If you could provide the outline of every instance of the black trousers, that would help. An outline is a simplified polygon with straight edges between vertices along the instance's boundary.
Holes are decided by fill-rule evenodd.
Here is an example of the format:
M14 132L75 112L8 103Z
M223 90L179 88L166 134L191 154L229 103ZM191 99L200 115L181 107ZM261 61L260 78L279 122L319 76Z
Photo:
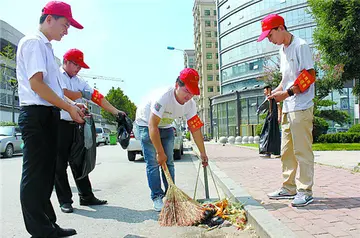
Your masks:
M72 197L72 193L68 179L67 170L69 162L71 151L71 146L73 142L74 138L75 130L78 130L78 126L76 123L63 120L60 120L58 131L58 145L56 166L55 183L55 188L58 199L60 206L66 203L73 203ZM85 200L90 199L94 197L92 190L91 184L88 176L87 176L80 180L75 180L78 191L80 198ZM70 163L71 168L73 172L73 170Z
M50 199L54 184L56 157L58 124L60 116L60 110L54 107L40 106L30 106L22 107L19 117L19 126L22 133L22 138L24 142L22 174L20 186L20 194L21 206L26 228L29 233L34 237L56 237L56 216L51 203Z

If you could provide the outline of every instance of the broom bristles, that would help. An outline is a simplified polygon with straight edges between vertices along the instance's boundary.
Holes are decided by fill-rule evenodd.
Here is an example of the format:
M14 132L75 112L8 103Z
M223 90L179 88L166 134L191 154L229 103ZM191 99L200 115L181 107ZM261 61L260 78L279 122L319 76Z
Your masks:
M165 198L166 198L163 208L159 216L159 222L161 226L190 226L195 224L199 222L203 219L204 215L204 210L199 203L192 199L185 193L177 187L175 186L167 169L167 166L165 165L163 170L169 185Z

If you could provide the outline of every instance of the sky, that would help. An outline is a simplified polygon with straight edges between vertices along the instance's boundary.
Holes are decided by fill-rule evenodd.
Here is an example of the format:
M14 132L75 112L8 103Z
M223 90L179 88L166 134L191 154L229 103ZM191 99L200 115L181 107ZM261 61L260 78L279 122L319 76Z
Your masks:
M63 37L60 42L52 41L55 56L61 59L68 49L77 48L84 52L84 61L89 65L90 69L82 69L79 74L98 75L123 79L125 82L118 82L85 78L92 87L96 81L96 86L105 96L112 87L120 87L133 103L138 105L144 96L157 88L175 84L176 79L183 67L183 55L181 51L173 51L167 50L167 46L172 46L181 49L193 49L194 47L192 11L194 0L64 0L71 5L73 18L83 25L85 29L79 30L70 26L68 35ZM38 29L41 10L49 0L2 0L0 19L6 22L24 34L30 34Z

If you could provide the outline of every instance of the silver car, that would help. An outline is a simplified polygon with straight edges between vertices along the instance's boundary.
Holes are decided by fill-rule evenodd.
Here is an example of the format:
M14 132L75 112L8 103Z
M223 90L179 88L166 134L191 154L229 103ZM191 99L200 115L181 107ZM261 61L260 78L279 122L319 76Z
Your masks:
M102 142L104 145L108 145L110 142L110 133L111 133L110 129L102 127L96 127L96 142L98 147Z
M19 127L17 126L0 126L0 152L4 157L8 157L8 158L12 157L14 153L18 153L21 152L22 154L22 146L23 141L21 137L21 133Z

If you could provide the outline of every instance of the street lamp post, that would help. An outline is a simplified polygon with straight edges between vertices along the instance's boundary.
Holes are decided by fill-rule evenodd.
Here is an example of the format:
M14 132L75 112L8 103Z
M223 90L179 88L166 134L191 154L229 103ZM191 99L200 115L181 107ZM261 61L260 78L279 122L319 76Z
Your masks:
M189 57L186 51L181 49L176 48L171 46L168 46L167 49L170 50L175 50L183 52L186 56L186 67L189 68Z

